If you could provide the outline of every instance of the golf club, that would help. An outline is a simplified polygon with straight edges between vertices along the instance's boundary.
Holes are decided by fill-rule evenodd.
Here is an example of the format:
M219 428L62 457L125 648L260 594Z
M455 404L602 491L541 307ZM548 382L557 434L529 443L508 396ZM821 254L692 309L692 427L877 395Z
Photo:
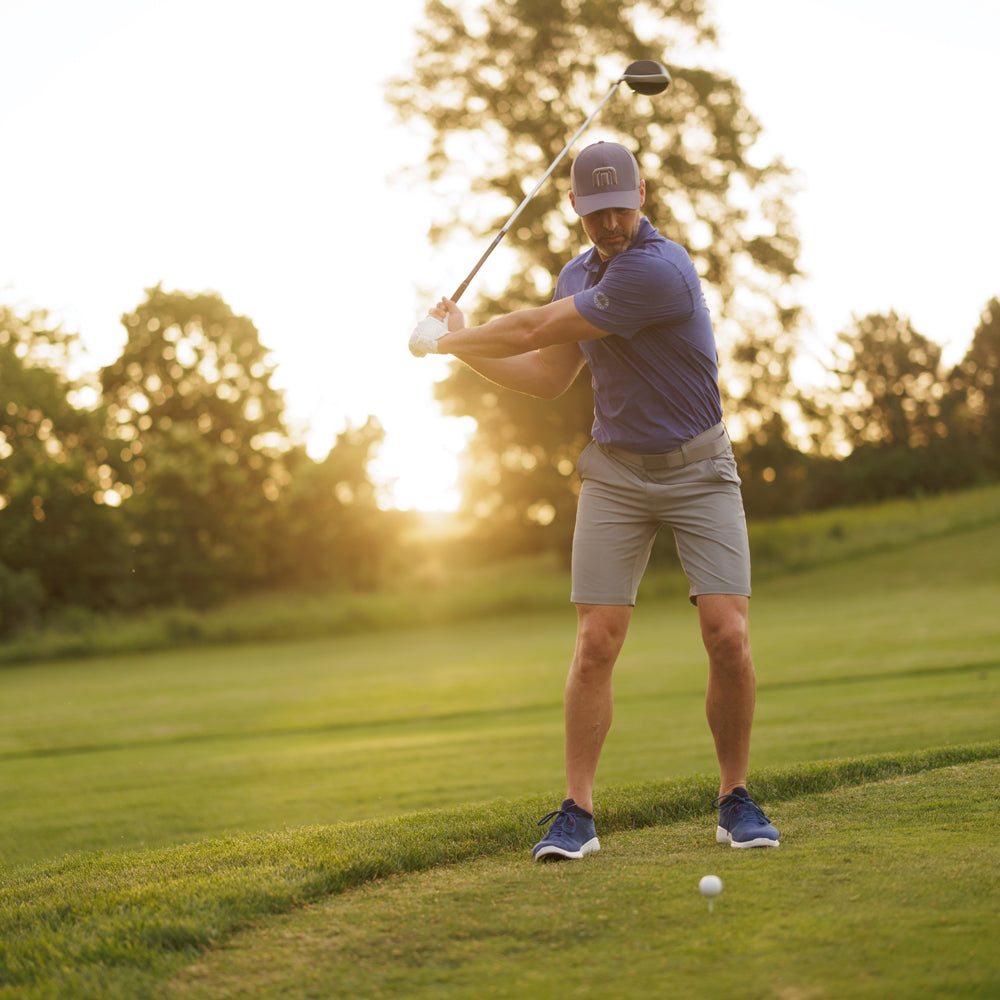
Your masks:
M626 83L633 92L648 95L658 94L667 89L671 81L668 71L662 64L653 60L639 60L631 63L620 78L616 80L602 100L556 157L531 191L511 215L475 266L450 298L456 303L489 256L499 244L517 218L539 190L575 142L591 123L622 82Z

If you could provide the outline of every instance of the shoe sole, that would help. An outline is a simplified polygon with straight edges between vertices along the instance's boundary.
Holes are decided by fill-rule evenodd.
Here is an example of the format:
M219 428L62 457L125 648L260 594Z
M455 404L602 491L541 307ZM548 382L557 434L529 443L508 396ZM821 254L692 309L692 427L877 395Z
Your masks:
M776 839L764 838L759 838L749 841L740 842L734 841L728 831L720 826L717 827L716 836L717 842L721 844L727 844L733 848L780 847L780 841Z
M578 851L568 851L555 845L547 845L538 849L537 852L532 851L535 861L573 859L582 859L586 854L600 851L599 841L595 837L581 846Z

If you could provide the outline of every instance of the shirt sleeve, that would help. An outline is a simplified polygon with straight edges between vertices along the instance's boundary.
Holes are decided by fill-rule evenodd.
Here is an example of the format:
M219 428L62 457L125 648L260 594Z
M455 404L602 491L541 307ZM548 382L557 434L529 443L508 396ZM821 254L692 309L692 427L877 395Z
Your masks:
M608 333L630 338L641 330L654 325L678 323L691 317L698 307L701 294L696 272L685 254L688 267L679 266L677 262L642 251L621 254L611 260L599 283L574 295L574 302L579 312L589 323Z

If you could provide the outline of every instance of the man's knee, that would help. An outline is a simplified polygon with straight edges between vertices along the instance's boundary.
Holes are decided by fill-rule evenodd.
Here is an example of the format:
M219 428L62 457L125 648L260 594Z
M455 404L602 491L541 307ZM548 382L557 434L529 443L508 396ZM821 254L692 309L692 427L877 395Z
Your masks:
M606 670L613 666L625 640L633 608L628 606L579 605L576 654L574 660L577 667L584 670Z
M749 629L747 607L748 602L745 598L726 595L707 595L699 598L698 604L699 616L704 644L711 660L735 664L750 660Z

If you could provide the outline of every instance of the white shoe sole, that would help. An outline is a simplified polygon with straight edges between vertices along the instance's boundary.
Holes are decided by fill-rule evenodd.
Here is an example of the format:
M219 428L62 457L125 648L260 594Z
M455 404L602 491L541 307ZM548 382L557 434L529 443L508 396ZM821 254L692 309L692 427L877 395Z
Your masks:
M751 841L741 842L734 842L729 832L720 826L717 826L716 837L718 843L723 844L727 844L731 847L738 848L775 847L780 846L780 841L768 838L757 838Z
M555 845L547 845L539 849L537 853L533 852L534 859L539 860L546 858L582 859L586 854L600 851L599 840L595 837L583 844L578 851L568 851Z

